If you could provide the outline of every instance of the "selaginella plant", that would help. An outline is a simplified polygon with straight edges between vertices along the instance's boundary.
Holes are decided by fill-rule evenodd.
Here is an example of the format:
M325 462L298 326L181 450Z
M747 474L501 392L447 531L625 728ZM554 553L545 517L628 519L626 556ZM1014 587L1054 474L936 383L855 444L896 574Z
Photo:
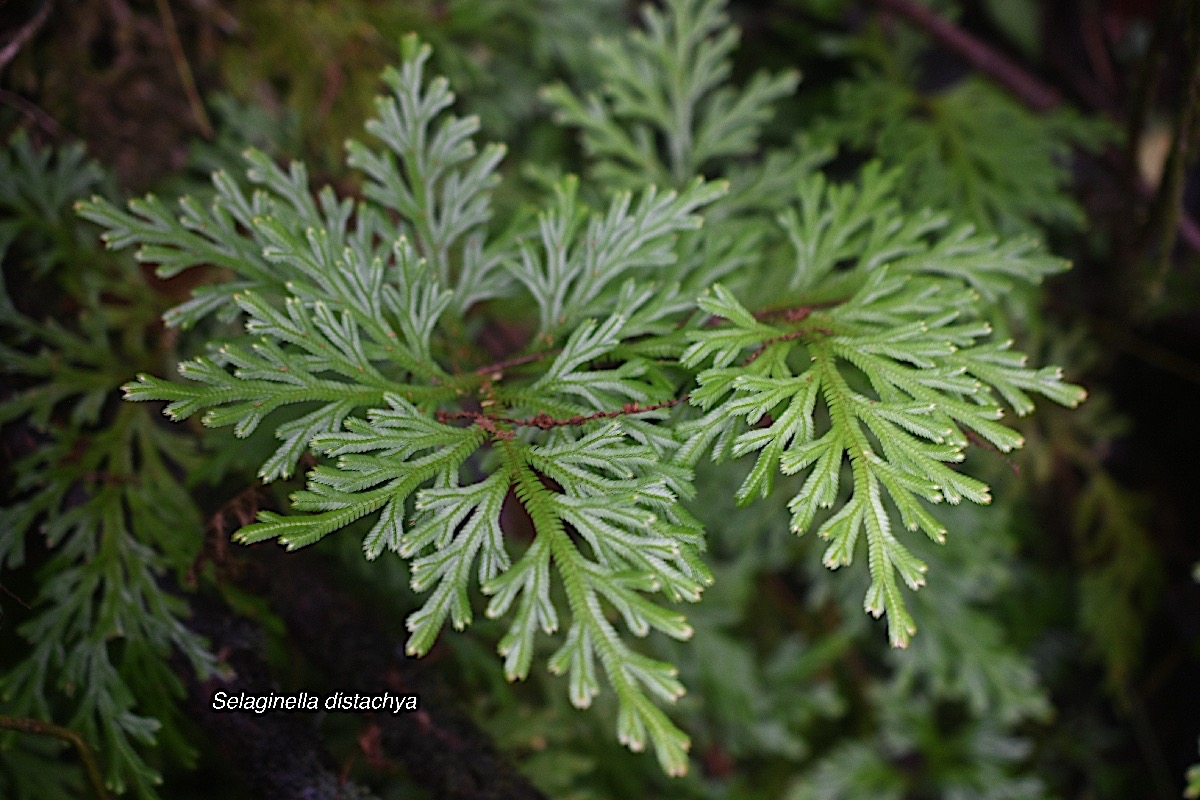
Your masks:
M202 638L183 624L188 605L168 589L171 579L179 580L195 557L200 539L179 532L202 531L201 516L181 475L197 465L194 441L163 427L154 415L119 401L117 391L134 363L148 370L161 363L155 295L135 264L95 252L93 228L70 214L73 197L102 189L104 174L78 146L40 153L22 133L0 151L0 258L5 268L0 287L0 418L9 470L0 499L0 572L36 568L36 591L25 601L8 589L4 600L29 606L28 619L12 627L30 646L6 651L0 677L1 729L27 720L35 732L71 730L81 743L102 750L102 766L87 771L94 792L103 784L147 798L156 796L161 760L146 753L153 748L187 763L195 751L176 731L180 715L175 705L184 688L170 658L181 655L199 676L208 673L213 661ZM18 797L82 796L77 774L62 765L49 741L25 737L13 743L4 729L4 761L13 768L0 770L0 795Z
M348 161L366 180L359 200L311 188L303 165L282 169L260 152L248 152L248 184L218 172L211 203L182 198L177 212L153 196L133 201L126 212L99 198L80 204L80 214L106 227L109 247L131 246L165 278L202 264L227 270L229 281L203 287L166 317L168 325L192 326L215 313L241 329L179 367L183 383L143 374L124 388L130 401L167 401L166 414L249 435L265 422L280 442L258 471L265 483L291 476L305 452L318 459L287 515L267 512L235 535L243 544L273 539L294 550L365 519L367 559L389 552L409 561L413 587L428 598L408 615L409 653L427 653L447 621L464 629L478 610L509 622L498 648L510 681L527 677L542 637L556 637L548 669L566 675L572 704L587 708L606 681L618 698L618 738L636 751L651 743L667 773L685 772L689 739L660 708L684 694L673 666L640 653L636 640L654 631L682 640L693 633L677 604L698 601L712 578L705 564L703 524L688 509L697 460L754 459L736 498L743 503L770 494L778 472L806 476L790 505L792 530L826 538L825 565L838 569L865 553L871 580L863 607L877 617L886 613L891 644L903 648L915 631L900 583L916 590L927 569L903 543L908 534L944 540L938 503L989 502L989 488L961 468L969 441L1007 452L1023 442L1001 415L1032 411L1031 393L1073 406L1085 396L1054 368L1033 369L988 322L1005 292L1065 268L1028 240L996 240L938 211L902 207L895 173L868 164L852 182L835 183L816 168L827 155L796 146L763 153L760 130L799 76L759 74L740 89L731 84L730 57L738 38L717 0L671 0L644 13L645 30L598 45L600 91L584 97L559 84L545 93L562 123L580 128L591 169L557 179L540 212L497 225L490 202L505 148L474 145L478 121L452 115L454 97L443 79L425 77L430 49L409 36L368 129L376 146L351 141ZM520 330L525 344L496 353L500 330Z

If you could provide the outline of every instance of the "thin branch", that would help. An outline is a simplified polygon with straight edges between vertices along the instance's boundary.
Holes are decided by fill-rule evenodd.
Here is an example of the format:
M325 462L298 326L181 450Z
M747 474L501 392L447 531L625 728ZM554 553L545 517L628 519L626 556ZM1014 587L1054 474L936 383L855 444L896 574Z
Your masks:
M442 410L436 411L436 419L445 425L454 420L468 419L499 438L512 439L512 433L496 429L495 422L503 423L519 427L531 427L547 430L558 427L579 426L598 419L609 419L622 416L639 414L675 406L687 400L686 397L645 405L634 402L624 404L620 410L601 411L564 418L557 418L543 412L528 418L513 418L472 411L451 412Z
M162 22L168 45L193 115L205 138L212 138L214 133L212 125L198 93L192 71L186 56L168 0L156 0L157 9Z
M39 126L48 134L55 139L62 139L64 131L62 127L50 114L28 99L16 93L0 87L0 102L12 107L29 118Z
M804 334L806 331L795 330L778 336L772 337L762 342L758 348L752 352L743 364L743 366L747 366L759 358L771 345L782 342L795 340Z
M21 597L8 588L2 583L0 583L0 591L14 600L26 610L32 610L29 604L24 601Z
M1021 475L1021 470L1020 466L1015 459L1001 450L993 443L983 438L968 428L963 428L964 434L971 443L982 448L989 450L1008 464L1014 476L1019 478Z
M1183 242L1194 252L1200 253L1200 223L1198 223L1191 217L1181 212L1179 216L1178 227L1177 231L1180 239Z
M556 418L544 413L540 413L531 418L519 419L497 417L496 420L523 427L535 427L546 430L558 427L577 426L599 419L608 419L622 416L638 414L675 406L688 398L684 397L647 405L641 405L635 402L624 404L620 410L600 411L585 415L578 415L564 419Z
M1104 29L1101 23L1102 13L1096 0L1086 0L1081 17L1081 31L1085 52L1091 68L1102 88L1110 94L1114 92L1117 85L1115 70L1108 51L1107 42Z
M82 763L85 774L95 796L100 800L108 800L109 796L105 788L101 772L96 759L89 746L77 732L69 728L37 719L0 715L0 728L26 733L53 737L74 746Z
M775 318L781 318L785 321L793 323L802 321L820 307L829 307L845 301L834 303L777 309L770 309L754 312L753 317L760 322Z
M568 418L557 418L545 413L540 413L528 418L520 419L493 415L478 411L464 411L452 412L440 410L435 413L438 421L446 424L454 420L470 420L495 436L505 439L512 439L512 433L496 428L495 423L503 423L519 427L534 427L544 430L560 427L577 426L596 420L646 412L674 406L688 399L686 397L643 406L637 403L627 403L619 410L601 411L586 415L578 415ZM798 323L804 321L817 309L831 304L766 309L753 314L760 321L778 318L790 323ZM499 379L506 368L534 362L553 354L560 352L561 348L496 362L476 369L475 374L488 376L494 380ZM748 365L758 358L765 349L772 344L797 338L807 331L795 331L766 340L744 363ZM709 323L721 324L722 320L714 317Z
M912 0L876 0L879 5L919 26L941 43L962 57L975 68L986 74L1031 108L1038 111L1047 111L1056 107L1062 102L1058 92L991 47L937 14L928 7Z
M505 369L538 361L550 355L557 355L562 348L519 356L495 362L476 368L473 373L480 375L487 375L502 374Z
M0 72L16 57L20 50L37 32L43 25L49 16L54 0L45 0L38 12L18 30L13 39L0 50Z
M1157 256L1157 263L1149 287L1146 299L1153 302L1159 299L1163 291L1171 260L1171 253L1176 242L1180 219L1184 218L1183 199L1186 172L1192 160L1191 146L1197 125L1197 105L1200 101L1200 13L1193 5L1186 18L1190 62L1187 66L1187 76L1175 122L1172 140L1157 195L1154 200L1148 225L1149 245Z
M876 0L877 4L919 26L940 43L959 55L1035 111L1048 111L1058 106L1062 101L1059 93L1002 54L914 0ZM1200 225L1181 211L1176 218L1176 229L1180 239L1193 251L1200 253ZM1144 199L1152 199L1155 191L1139 178L1135 182L1136 191Z
M1108 343L1150 366L1200 388L1200 363L1183 356L1171 349L1163 346L1136 334L1125 324L1106 318L1095 317L1089 319L1089 329L1095 332Z
M197 587L201 571L206 564L212 563L218 582L231 576L237 567L236 561L230 557L230 533L253 522L259 512L267 503L267 494L262 484L254 484L244 489L214 512L207 522L202 545L186 574L186 585L192 588ZM301 459L312 459L306 452Z
M783 321L793 324L803 322L816 310L840 304L845 301L840 300L833 302L803 306L763 310L752 314L756 320L764 321L780 317ZM757 360L771 345L781 342L796 340L806 333L817 332L832 333L824 328L811 326L805 329L795 330L767 339L759 345L742 364L747 366Z
M1130 110L1126 122L1127 152L1130 158L1128 168L1131 174L1137 174L1136 158L1141 149L1141 140L1149 112L1154 91L1161 77L1164 58L1167 50L1167 41L1172 32L1172 3L1164 1L1161 5L1145 55L1141 60L1133 87L1133 91L1129 106Z

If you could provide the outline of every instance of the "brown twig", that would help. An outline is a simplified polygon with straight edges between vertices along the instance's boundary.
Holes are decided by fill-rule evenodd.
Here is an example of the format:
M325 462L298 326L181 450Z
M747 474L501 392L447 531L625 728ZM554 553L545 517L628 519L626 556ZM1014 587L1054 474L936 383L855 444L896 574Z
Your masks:
M1062 101L1059 93L1003 55L914 0L875 0L879 5L921 27L939 42L959 55L974 67L994 80L1034 111L1048 111L1058 106ZM1193 251L1200 253L1200 225L1180 210L1177 216L1175 229L1180 239ZM1134 187L1143 199L1152 199L1155 191L1139 178Z
M0 590L6 595L14 600L26 610L32 610L29 604L24 601L21 597L8 588L2 583L0 583Z
M48 134L55 139L61 139L63 135L63 130L60 124L50 114L28 99L16 93L0 87L0 102L12 107L29 118L38 125Z
M1166 44L1172 29L1172 3L1164 1L1161 5L1145 55L1141 60L1133 87L1126 124L1127 150L1131 162L1126 166L1131 174L1138 174L1136 159L1141 149L1141 140L1151 105L1151 99L1160 78L1167 48Z
M756 360L772 345L781 342L793 340L803 335L807 331L801 331L797 330L774 337L772 337L762 342L758 348L753 351L743 364L743 366L747 366Z
M522 427L536 427L546 431L556 427L578 426L594 420L614 418L621 416L638 414L675 406L684 401L685 397L642 406L637 402L626 403L620 410L600 411L585 415L578 415L564 419L556 418L544 413L540 413L530 418L523 419L497 418L497 420Z
M487 375L502 374L505 369L538 361L548 356L560 353L560 348L516 357L494 362L474 369L474 374Z
M219 581L230 576L238 566L230 556L229 544L231 532L252 523L266 503L267 495L262 485L254 484L244 489L216 510L208 520L202 546L186 573L186 585L194 588L198 583L201 571L206 564L211 563Z
M193 115L205 138L212 138L214 132L212 125L198 93L192 71L186 56L168 0L156 0L156 5L166 36L168 45Z
M584 415L577 415L567 418L557 418L543 412L528 418L515 418L493 415L476 411L461 411L453 412L441 410L436 412L436 419L444 425L454 420L469 420L501 439L513 439L512 433L496 428L495 423L503 423L519 427L531 427L547 430L558 427L569 427L582 425L595 420L638 414L675 406L687 400L686 397L645 405L634 402L624 404L620 410L600 411Z
M0 50L0 72L16 57L20 50L37 32L48 18L51 11L53 0L46 0L34 16L19 29L11 41Z
M983 438L970 429L964 429L964 433L969 441L977 446L990 450L1008 464L1014 476L1019 478L1021 474L1020 465L1010 456L996 446L991 442Z
M1193 252L1200 253L1200 225L1191 217L1185 214L1181 211L1179 215L1177 231L1180 240L1188 246Z
M434 415L444 425L456 420L468 420L499 439L512 440L512 432L497 428L497 422L518 427L531 427L547 430L558 427L579 426L591 421L647 412L674 406L687 401L688 395L684 397L652 404L627 403L619 410L602 411L560 419L544 412L527 418L511 418L474 410L452 411L440 410ZM492 380L500 380L505 369L537 361L560 352L562 348L557 348L498 361L475 369L474 373ZM802 322L818 309L835 303L767 309L753 313L759 321L778 318L790 323ZM793 331L764 341L744 363L751 364L772 344L797 338L807 331ZM714 318L708 324L720 324L721 320Z
M1193 6L1188 9L1185 20L1189 42L1189 57L1183 94L1175 120L1172 141L1163 171L1163 176L1153 203L1147 229L1150 245L1157 257L1146 300L1156 302L1162 293L1170 265L1171 253L1177 239L1181 219L1185 218L1182 207L1186 173L1193 159L1191 150L1197 127L1197 105L1200 101L1200 10Z
M770 309L754 312L753 317L759 321L765 321L777 317L792 323L800 322L804 320L812 313L819 308L826 307L826 304L816 305L784 308L780 309ZM836 305L834 302L827 305Z
M1104 27L1101 22L1102 12L1096 0L1085 0L1081 15L1080 24L1083 47L1096 84L1104 98L1113 97L1117 88L1116 73L1108 49L1107 39ZM1109 111L1113 111L1112 104L1104 103Z
M89 746L77 732L69 728L38 719L0 715L0 729L6 729L20 732L53 737L74 746L82 763L85 775L94 795L101 800L108 800L109 796L105 788L101 772L97 761Z
M324 70L324 83L317 107L315 117L319 122L324 123L332 113L334 105L346 82L346 74L339 63L331 61Z
M513 433L496 428L496 423L503 423L519 427L534 427L544 430L560 427L577 426L596 420L646 412L674 406L687 400L686 397L643 406L637 403L626 403L620 410L604 411L564 418L557 418L545 413L540 413L528 418L520 419L493 415L478 411L436 411L436 419L444 424L457 420L469 420L498 438L513 439ZM555 349L499 361L476 369L475 374L484 375L494 380L499 379L506 368L533 362L558 352L562 349ZM789 323L798 323L804 321L816 310L827 304L769 309L753 313L756 320L780 318ZM749 356L744 365L752 363L772 344L798 338L808 331L793 331L767 340Z
M919 26L941 43L959 55L974 67L990 77L1034 110L1047 112L1062 102L1059 93L986 44L937 14L928 7L912 0L876 0L879 5Z
M1089 320L1089 329L1107 342L1156 369L1199 387L1200 387L1200 363L1181 355L1170 348L1160 345L1133 332L1128 325L1108 318L1094 317Z

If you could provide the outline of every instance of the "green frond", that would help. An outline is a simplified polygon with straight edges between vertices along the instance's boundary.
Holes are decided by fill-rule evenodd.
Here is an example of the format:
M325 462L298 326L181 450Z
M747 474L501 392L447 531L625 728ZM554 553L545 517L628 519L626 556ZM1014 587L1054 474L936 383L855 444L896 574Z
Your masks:
M538 380L521 393L526 395L542 398L550 402L557 400L569 405L581 402L584 409L605 410L622 407L624 403L647 403L661 399L661 391L647 378L648 364L644 360L635 358L624 361L614 368L601 370L584 368L589 364L611 353L618 345L626 317L618 312L599 325L592 321L586 321L573 332L561 351Z
M364 539L364 554L373 560L386 548L409 555L416 551L405 543L404 522L410 496L426 484L457 486L457 470L483 443L484 434L480 428L461 428L435 422L397 394L383 397L389 408L369 410L366 419L352 417L345 419L344 430L322 430L310 437L311 446L317 451L337 458L336 467L320 466L310 474L307 489L293 496L293 509L303 512L317 512L299 516L284 516L269 512L261 513L258 522L240 529L235 538L246 543L276 538L290 549L307 546L359 519L384 510ZM304 432L316 431L315 424L309 424Z
M775 338L783 333L782 329L759 322L741 305L731 293L720 284L714 284L711 295L707 294L698 298L697 304L704 312L732 321L734 325L710 330L688 331L687 336L692 343L679 359L686 367L694 367L711 360L715 369L726 367L734 361L740 353L752 347ZM731 379L732 373L725 373Z
M979 79L967 79L935 93L920 92L898 79L902 69L870 70L839 86L837 121L827 121L824 134L854 149L866 151L903 171L902 194L911 205L955 210L958 217L989 231L1011 234L1034 230L1036 224L1065 224L1077 227L1084 221L1081 209L1063 188L1070 179L1069 156L1073 146L1094 150L1117 137L1109 124L1085 121L1065 110L1036 114L997 88Z
M539 217L539 248L528 241L520 243L520 259L512 258L506 264L512 275L524 284L539 306L541 332L548 335L611 306L615 289L622 289L627 303L633 286L625 279L646 280L657 270L676 262L675 237L680 232L700 228L701 220L696 212L726 193L728 186L724 181L707 181L697 178L679 191L662 192L652 185L644 190L635 204L632 192L622 192L613 198L606 213L590 213L577 199L577 179L568 176L556 186L556 206Z
M243 232L254 230L254 221L274 211L276 200L258 191L248 199L239 185L222 172L213 176L215 194L208 209L188 197L179 202L181 215L176 216L154 195L129 201L129 211L122 211L107 200L98 196L75 206L81 216L107 229L102 237L110 249L122 249L137 244L135 255L140 262L156 264L159 277L169 278L193 267L208 264L227 269L240 278L239 285L275 290L282 282L276 269L263 255L263 243ZM230 287L214 287L168 314L169 321L181 327L190 327L210 313L224 309L234 290Z
M449 615L455 628L461 631L472 619L468 594L475 563L479 562L477 574L481 586L510 568L511 560L503 545L503 535L499 523L502 507L510 487L510 477L505 471L498 471L480 483L464 487L455 486L422 490L418 495L415 508L420 521L400 538L400 555L408 557L425 552L412 563L412 585L415 591L424 591L437 584L422 607L408 616L407 626L411 634L406 649L411 654L423 654L429 650Z
M104 172L97 163L89 159L82 144L77 143L58 148L36 148L24 129L18 129L0 152L0 171L8 178L0 188L0 205L15 213L25 224L37 217L64 222L76 198L95 190L105 177ZM54 265L49 260L38 266L45 268ZM48 259L56 254L52 251L44 254Z
M712 578L693 553L703 546L698 525L677 510L674 497L653 474L653 452L645 446L630 443L618 424L609 423L579 438L563 437L557 443L538 447L502 442L502 468L491 479L495 498L510 487L533 521L536 540L513 565L484 584L484 592L493 596L486 613L496 618L516 607L514 618L500 646L510 680L523 679L529 671L536 630L552 634L560 624L550 596L550 566L560 577L570 613L565 641L549 660L551 672L567 675L571 702L586 708L600 689L596 664L597 658L619 701L618 737L634 751L652 742L665 769L675 775L685 771L687 739L649 699L648 694L672 703L684 692L673 667L633 652L610 622L601 603L611 605L635 636L645 636L652 628L682 640L693 632L682 616L651 601L647 594L663 593L671 601L695 601ZM551 490L540 477L552 478L563 490ZM468 535L466 527L455 533L454 547ZM430 563L441 563L440 549Z
M642 9L645 28L618 39L599 39L595 46L597 69L606 78L602 93L581 98L561 83L545 89L542 97L555 108L557 122L580 128L584 148L601 163L598 172L613 182L639 186L648 179L681 187L692 175L701 174L714 161L743 155L755 151L761 128L772 116L772 104L793 92L800 78L797 72L755 75L741 91L730 86L731 56L739 36L730 25L721 0L670 0L663 11L648 4Z
M472 137L480 130L478 117L455 117L446 113L455 100L447 81L440 77L426 80L424 71L432 50L412 35L405 38L403 49L407 55L399 70L388 68L383 77L393 95L376 99L376 118L369 121L365 129L385 145L384 151L375 151L356 141L347 142L348 164L363 171L369 179L364 191L370 200L404 217L421 257L428 260L439 285L452 292L455 308L462 314L474 303L505 293L506 286L499 259L484 252L482 233L491 216L490 195L499 178L495 172L505 153L505 146L492 144L477 152Z
M134 264L97 255L81 246L91 235L70 213L70 202L80 194L99 190L103 175L79 147L35 149L23 134L0 150L0 248L6 282L54 295L37 297L28 316L0 284L0 374L4 374L0 413L5 441L29 440L7 451L13 457L0 501L0 566L10 587L9 571L29 567L24 619L18 622L0 685L5 715L58 721L105 754L105 780L112 789L154 799L165 754L186 759L192 754L185 741L162 730L179 722L173 708L182 690L171 658L180 655L202 680L215 664L202 639L183 625L187 605L165 587L193 562L203 523L179 472L196 466L193 443L163 430L145 408L111 402L129 371L155 363L153 296ZM36 768L70 773L53 752ZM6 758L31 751L5 741ZM43 784L76 793L70 779ZM27 545L35 545L36 562L29 565Z
M1011 342L991 342L992 328L982 319L986 306L1012 287L1011 280L1035 281L1060 266L1022 241L1001 246L969 229L947 230L947 218L929 213L905 219L895 197L897 175L870 166L855 185L828 186L818 174L805 179L798 188L798 205L779 216L798 257L791 284L798 304L788 313L754 315L719 284L696 304L714 317L705 327L689 330L681 364L700 369L689 402L708 412L703 421L684 424L680 463L693 463L702 447L735 457L758 454L736 495L739 504L772 493L776 472L807 476L790 503L793 531L804 534L827 508L830 515L817 529L829 542L824 559L829 567L848 566L864 537L871 580L864 607L876 616L888 613L891 643L905 647L915 629L895 575L913 590L924 584L924 566L893 535L893 514L904 526L942 542L946 531L926 504L991 501L987 486L959 471L968 429L1006 452L1022 445L1021 435L996 421L1002 416L997 393L1021 415L1033 408L1027 392L1035 391L1068 406L1080 402L1084 390L1063 382L1057 369L1029 370L1022 355L1007 352Z

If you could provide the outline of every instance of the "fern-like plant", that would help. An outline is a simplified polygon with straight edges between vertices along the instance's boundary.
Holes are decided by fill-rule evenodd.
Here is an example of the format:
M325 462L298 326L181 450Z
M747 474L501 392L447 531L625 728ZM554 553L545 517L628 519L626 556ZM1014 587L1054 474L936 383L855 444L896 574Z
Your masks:
M654 631L682 641L693 633L677 604L697 601L712 578L704 560L704 526L687 510L697 460L755 457L737 500L769 495L777 472L807 475L791 506L793 531L827 538L826 565L844 567L865 550L872 580L864 608L887 617L891 642L903 647L915 631L899 584L920 587L926 568L902 542L907 528L940 541L946 534L933 509L940 502L989 502L988 488L960 465L972 437L1005 452L1021 445L1021 436L1000 421L1005 406L1022 415L1033 409L1032 392L1072 406L1084 396L1053 368L1033 369L986 322L1003 293L1064 268L1029 240L999 240L897 200L897 174L869 165L855 181L835 185L814 168L825 155L781 148L759 159L761 126L798 77L761 75L739 89L728 82L735 35L718 0L672 0L645 12L646 32L598 43L602 93L581 97L562 84L545 93L563 123L582 128L589 178L561 177L535 218L496 225L490 201L505 149L475 144L478 120L454 116L447 82L424 74L431 50L409 36L368 129L376 144L349 143L349 164L365 176L362 199L342 199L327 187L314 194L301 164L284 171L261 153L249 152L248 184L218 172L210 204L182 198L178 213L153 196L131 202L126 212L99 198L80 204L81 214L105 227L109 247L131 246L165 278L204 263L232 274L166 315L169 325L190 326L219 313L242 329L179 367L184 383L142 374L124 390L131 401L166 401L167 416L229 427L244 437L266 423L280 443L258 471L265 482L289 477L306 451L319 459L287 515L265 512L235 538L303 547L363 519L368 559L390 551L409 561L413 586L428 598L408 615L409 653L427 653L447 621L461 630L478 609L509 624L498 646L510 681L528 676L542 637L558 637L547 664L566 678L572 703L586 708L606 682L617 695L619 739L636 751L651 743L668 774L685 772L689 739L661 709L685 692L672 665L646 656L635 642ZM524 332L525 345L497 357L481 344L502 321ZM504 507L515 503L529 520L531 540L512 538L501 524Z
M859 45L866 62L857 64L857 77L837 85L836 115L819 123L817 137L826 137L851 150L873 154L904 175L901 196L911 203L953 209L959 217L987 230L1009 235L1057 225L1081 227L1084 220L1083 211L1063 187L1069 184L1072 150L1081 149L1097 151L1116 138L1114 129L1103 119L1084 117L1064 107L1035 116L994 85L974 76L933 92L916 89L919 58L924 48L905 47L868 33Z
M77 147L39 152L20 134L0 154L0 213L0 254L6 280L0 282L0 376L0 425L4 425L6 453L14 454L0 499L0 571L37 566L36 594L29 595L30 616L15 630L30 646L6 654L0 677L0 703L6 720L62 721L88 744L109 754L102 778L113 789L152 799L161 780L154 745L186 761L195 751L176 733L176 702L184 688L168 659L181 654L201 676L213 665L202 639L183 625L187 605L165 586L166 575L182 576L194 557L202 528L200 515L178 473L196 463L193 442L164 428L153 415L117 400L131 363L150 369L161 363L151 330L159 328L152 292L134 264L95 253L91 229L70 215L71 198L100 188L105 174ZM56 753L5 730L1 744L18 769L0 771L0 791L16 797L79 796L78 776L56 760ZM20 294L54 298L31 309L18 306ZM29 546L38 532L41 546Z

